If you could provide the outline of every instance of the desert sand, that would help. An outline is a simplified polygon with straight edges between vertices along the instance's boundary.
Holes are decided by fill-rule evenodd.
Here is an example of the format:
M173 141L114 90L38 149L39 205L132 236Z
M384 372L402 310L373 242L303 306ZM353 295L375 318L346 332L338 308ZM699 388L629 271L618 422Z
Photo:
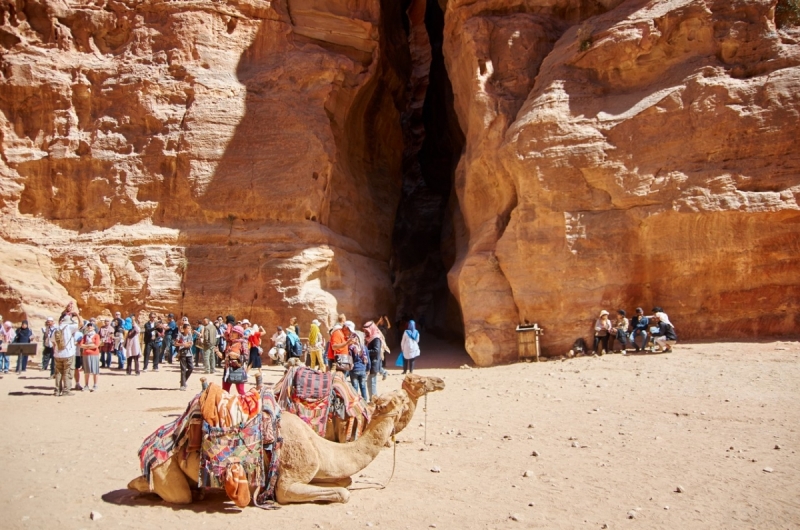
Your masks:
M797 528L800 523L800 406L800 342L678 344L674 353L594 357L483 368L460 368L471 363L464 350L424 336L417 373L445 378L447 389L428 396L427 417L421 406L410 426L398 436L395 473L384 490L379 488L392 474L393 450L388 447L355 481L350 502L344 505L291 505L270 512L253 507L239 510L219 491L190 506L169 506L154 495L139 495L126 490L126 484L139 473L136 453L144 437L181 412L200 385L200 374L190 378L190 392L179 392L177 366L165 365L161 372L129 377L116 371L102 372L99 392L53 398L50 379L35 367L22 377L6 374L0 381L0 412L5 422L0 447L5 463L0 484L2 528L259 528L336 529L370 527L393 529L448 528ZM391 366L392 375L380 384L380 392L400 388L399 370ZM265 380L276 382L281 370L270 366Z

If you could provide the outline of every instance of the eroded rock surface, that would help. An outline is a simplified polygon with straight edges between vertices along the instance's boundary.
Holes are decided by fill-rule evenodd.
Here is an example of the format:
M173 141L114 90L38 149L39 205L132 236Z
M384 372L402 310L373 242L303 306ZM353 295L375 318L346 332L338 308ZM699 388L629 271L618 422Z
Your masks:
M662 1L641 2L500 2L490 1L448 3L445 53L456 96L456 108L468 143L455 180L463 219L457 265L450 271L450 285L462 304L468 350L480 365L513 359L516 337L505 322L534 321L547 328L542 343L547 353L563 354L577 336L588 336L599 309L664 306L682 339L754 337L792 333L797 325L798 268L792 256L799 240L800 138L800 50L796 28L775 28L772 2Z
M563 354L577 336L587 337L599 309L664 306L683 339L751 338L796 332L798 324L799 167L800 34L794 26L775 27L775 0L736 2L716 0L460 0L395 3L377 0L245 0L217 1L19 0L3 3L0 33L0 237L0 313L11 316L54 314L70 296L91 313L116 308L183 312L193 316L228 311L267 324L345 312L356 320L394 311L395 292L404 311L436 313L429 321L448 328L447 319L462 318L467 350L480 366L516 358L515 324L527 320L544 326L544 353ZM449 268L447 283L460 311L435 300L436 275ZM431 12L444 9L444 35L432 35ZM458 118L436 129L432 124L451 115ZM421 278L430 290L408 287Z

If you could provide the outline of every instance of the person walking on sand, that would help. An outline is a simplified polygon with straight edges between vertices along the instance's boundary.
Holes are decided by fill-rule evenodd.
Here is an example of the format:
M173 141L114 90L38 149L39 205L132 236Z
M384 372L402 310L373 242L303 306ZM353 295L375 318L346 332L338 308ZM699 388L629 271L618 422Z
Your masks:
M414 320L409 320L407 329L404 331L401 342L401 354L403 357L403 374L409 373L413 373L415 360L420 356L420 350L419 345L420 335L416 327Z
M175 339L174 343L180 367L180 372L181 376L180 383L180 390L184 392L187 388L187 382L193 371L193 366L194 356L192 351L193 341L193 331L191 326L187 321L182 325Z
M100 338L93 325L90 321L85 327L84 335L80 343L80 347L82 358L82 362L84 373L84 385L82 389L84 392L88 390L93 392L98 390L99 359L100 355ZM89 389L90 374L92 376L93 382L93 387Z
M141 331L137 316L132 316L132 328L128 333L126 340L127 365L126 370L127 375L131 375L132 371L132 365L135 365L135 372L137 376L140 375L140 371L139 360L142 353L139 339Z

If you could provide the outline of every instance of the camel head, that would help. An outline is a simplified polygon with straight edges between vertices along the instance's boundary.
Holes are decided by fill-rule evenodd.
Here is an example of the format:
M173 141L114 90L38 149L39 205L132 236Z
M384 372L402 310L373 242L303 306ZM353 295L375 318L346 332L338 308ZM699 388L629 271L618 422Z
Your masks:
M406 393L399 390L394 391L373 397L372 404L374 407L372 414L372 421L379 417L389 415L394 415L398 417L408 410L409 406L409 400Z
M404 380L402 386L411 397L416 399L428 393L443 390L445 387L445 382L441 378L430 376L422 376L415 374L407 374Z

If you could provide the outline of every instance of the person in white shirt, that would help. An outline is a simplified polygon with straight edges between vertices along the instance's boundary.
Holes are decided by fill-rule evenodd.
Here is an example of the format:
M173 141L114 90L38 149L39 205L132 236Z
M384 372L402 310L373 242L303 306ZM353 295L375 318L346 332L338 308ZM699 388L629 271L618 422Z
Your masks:
M40 370L44 371L50 369L50 377L54 378L55 364L53 357L54 349L53 334L57 328L56 328L53 317L48 317L42 331L43 350L42 359Z
M270 350L268 354L273 361L282 363L286 360L285 354L286 334L281 326L278 326L275 334L271 338L274 346Z
M75 338L84 322L76 310L71 312L64 312L59 321L58 329L62 337L62 348L57 344L55 332L53 337L54 347L55 377L55 396L69 396L73 395L70 390L73 373L74 360L76 355L78 338Z

